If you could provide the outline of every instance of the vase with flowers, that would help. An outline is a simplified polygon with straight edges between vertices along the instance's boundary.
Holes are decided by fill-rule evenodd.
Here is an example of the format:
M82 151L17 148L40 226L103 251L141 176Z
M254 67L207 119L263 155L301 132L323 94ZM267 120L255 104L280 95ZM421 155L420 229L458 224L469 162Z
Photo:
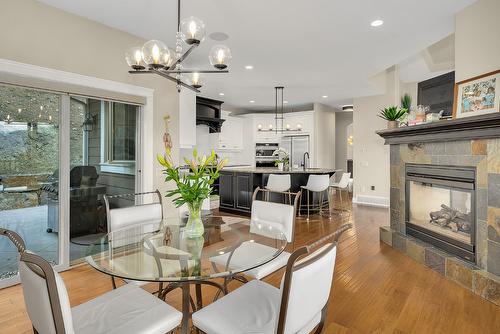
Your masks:
M281 147L279 148L273 152L273 156L275 156L278 158L275 160L275 164L281 172L286 167L288 167L289 161L289 155L288 151Z
M165 154L156 156L158 161L164 168L165 182L173 181L176 185L176 188L167 191L166 196L171 197L177 208L185 204L188 208L189 214L188 220L183 233L188 237L201 237L205 231L201 217L201 212L202 204L205 199L209 198L212 191L212 186L215 180L218 179L220 170L227 164L227 158L218 162L214 151L208 156L198 156L197 151L194 150L192 160L184 158L184 162L190 167L190 172L182 173L180 167L175 165L173 162L170 149L167 149Z

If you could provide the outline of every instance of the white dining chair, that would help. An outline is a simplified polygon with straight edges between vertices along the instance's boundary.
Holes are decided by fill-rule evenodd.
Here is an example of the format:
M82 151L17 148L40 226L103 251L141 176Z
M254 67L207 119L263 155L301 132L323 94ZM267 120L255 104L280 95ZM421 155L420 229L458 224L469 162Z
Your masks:
M315 211L317 210L320 216L323 214L324 200L324 192L329 189L330 182L330 178L328 174L318 174L320 175L311 174L308 178L307 184L305 186L301 186L302 189L306 191L306 203L307 215L306 220L309 221L310 219L310 211L311 209ZM310 199L310 193L314 194L318 194L318 206L311 204ZM327 203L329 209L329 198L327 194ZM330 211L328 208L329 219L331 218ZM301 202L301 209L303 205Z
M291 187L291 174L270 174L267 181L265 188L267 191L265 194L266 200L269 201L270 192L278 193L282 193L289 192ZM289 204L291 204L291 197L289 194Z
M340 181L338 183L334 182L330 182L330 186L329 184L330 189L332 189L339 190L340 204L340 210L343 211L344 207L343 202L342 191L346 192L348 198L348 195L349 197L348 190L351 173L347 172L342 174Z
M66 287L62 278L45 259L26 250L24 242L15 232L0 228L0 234L8 237L17 246L19 253L19 269L20 279L27 311L35 334L159 334L170 333L178 327L182 318L182 313L137 286L128 284L104 294L92 300L71 308Z
M147 222L156 222L161 223L163 216L162 196L158 190L152 192L148 192L114 195L104 195L103 199L105 203L107 218L108 232L112 232L129 227ZM110 201L114 199L133 198L134 203L139 196L154 195L157 197L157 202L145 204L134 205L126 207L116 208L110 209ZM138 281L123 279L127 283L142 286L148 284L148 282ZM116 283L114 278L112 275L112 283L114 288L116 288ZM120 246L116 242L114 246Z
M292 334L316 333L322 333L333 279L337 249L337 241L341 233L352 227L348 223L332 234L308 246L302 247L293 252L289 258L286 271L279 289L267 283L257 280L251 281L220 299L193 314L192 319L195 327L207 334L224 334L231 333Z
M257 193L263 189L257 188L254 192L251 211L250 232L259 235L265 236L276 235L275 231L281 231L286 239L287 244L291 244L293 249L294 237L294 230L297 204L300 198L300 192L292 195L295 195L294 205L285 204L256 200ZM273 254L279 251L278 249L255 241L245 241L231 252L216 256L211 258L212 263L219 265L225 268L241 268L251 264L256 263L256 259L261 258L268 258ZM290 256L289 252L283 251L273 260L248 271L244 274L259 280L271 274L285 266ZM241 277L238 277L239 280L247 281Z

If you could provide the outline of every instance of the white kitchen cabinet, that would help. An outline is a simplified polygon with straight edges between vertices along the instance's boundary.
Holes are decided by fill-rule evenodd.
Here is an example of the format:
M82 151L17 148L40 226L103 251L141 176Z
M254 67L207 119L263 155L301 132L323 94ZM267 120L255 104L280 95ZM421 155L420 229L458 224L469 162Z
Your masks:
M218 150L229 150L238 151L243 149L243 118L229 116L228 113L223 111L223 117L225 121L222 125L221 131L218 136L218 140L217 145Z
M179 95L179 142L180 148L191 148L196 146L196 93L190 90L186 89L182 89Z

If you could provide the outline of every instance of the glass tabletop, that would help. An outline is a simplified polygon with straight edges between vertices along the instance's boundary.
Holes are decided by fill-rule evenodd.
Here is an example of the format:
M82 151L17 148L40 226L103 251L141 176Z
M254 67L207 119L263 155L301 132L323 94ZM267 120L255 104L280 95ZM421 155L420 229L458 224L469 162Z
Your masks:
M284 249L287 243L285 235L275 226L259 222L252 222L247 218L220 216L203 217L205 231L203 237L189 238L184 236L185 218L169 218L158 221L149 221L108 233L90 246L85 259L94 268L107 274L126 279L155 282L196 281L232 275L258 267L276 258Z

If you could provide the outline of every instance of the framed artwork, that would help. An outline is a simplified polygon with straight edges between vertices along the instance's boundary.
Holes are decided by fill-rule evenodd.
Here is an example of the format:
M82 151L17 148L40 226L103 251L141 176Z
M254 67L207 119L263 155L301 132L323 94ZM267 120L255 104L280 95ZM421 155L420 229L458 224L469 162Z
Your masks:
M455 96L453 118L459 118L488 114L500 111L500 70L489 73L459 82L455 84Z

